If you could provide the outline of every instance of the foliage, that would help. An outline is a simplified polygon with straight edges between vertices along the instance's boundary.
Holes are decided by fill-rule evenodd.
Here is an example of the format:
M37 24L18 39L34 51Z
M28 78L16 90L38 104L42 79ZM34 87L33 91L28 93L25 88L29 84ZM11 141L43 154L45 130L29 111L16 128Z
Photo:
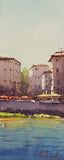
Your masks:
M23 118L27 118L27 116L23 114L19 113L10 113L4 112L0 112L0 118L10 118L14 117L19 118L17 117Z
M24 65L24 69L23 67L21 74L21 79L20 90L22 95L26 95L28 92L28 85L29 87L28 83L29 73L26 67Z
M58 116L56 116L45 114L35 114L34 113L33 118L45 118L58 119L62 119Z

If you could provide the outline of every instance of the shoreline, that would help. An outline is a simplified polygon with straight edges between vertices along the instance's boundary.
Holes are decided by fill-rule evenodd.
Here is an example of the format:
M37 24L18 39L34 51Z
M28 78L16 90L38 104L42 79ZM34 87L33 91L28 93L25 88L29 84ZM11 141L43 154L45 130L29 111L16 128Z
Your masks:
M30 116L28 115L33 116L35 114L39 115L40 114L46 114L54 116L58 116L63 118L64 116L64 104L60 103L61 104L40 104L39 101L37 101L34 103L27 101L3 101L1 102L0 100L0 112L4 112L4 110L2 110L2 106L4 109L6 106L6 113L19 113L23 114L27 116Z
M17 113L12 113L0 112L0 121L9 121L22 119L26 119L30 118L35 119L50 119L48 120L52 119L56 119L59 120L64 119L64 118L63 118L59 116L50 115L46 114L38 114L40 115L36 114L32 115L33 116L30 115L26 116L25 114Z

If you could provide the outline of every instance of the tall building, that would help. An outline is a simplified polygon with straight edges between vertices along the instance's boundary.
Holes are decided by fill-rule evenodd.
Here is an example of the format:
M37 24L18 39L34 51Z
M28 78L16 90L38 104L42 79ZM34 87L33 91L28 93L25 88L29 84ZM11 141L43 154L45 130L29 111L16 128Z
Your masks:
M43 72L49 69L49 66L47 65L41 64L37 64L39 65L33 65L29 70L29 91L30 93L35 95L38 94L42 93L42 76Z
M1 57L0 58L0 91L2 91L3 92L8 90L12 95L14 92L19 92L20 81L20 77L21 63L17 60L15 58Z
M51 88L52 76L51 77L52 72L49 70L45 71L44 71L42 75L42 89L43 93L50 94L51 92Z
M49 60L50 64L51 64L52 78L51 92L53 93L64 94L64 51L62 50L60 51L55 52L55 54L51 55L50 59Z

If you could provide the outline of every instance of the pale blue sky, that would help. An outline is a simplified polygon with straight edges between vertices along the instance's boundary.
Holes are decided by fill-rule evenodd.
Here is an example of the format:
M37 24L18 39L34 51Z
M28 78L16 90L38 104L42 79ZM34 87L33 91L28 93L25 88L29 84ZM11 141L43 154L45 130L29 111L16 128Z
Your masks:
M47 63L48 60L50 55L52 54L60 48L64 47L64 0L20 0L0 0L0 56L2 56L13 57L17 59L22 63L22 68L24 65L29 68L34 64Z

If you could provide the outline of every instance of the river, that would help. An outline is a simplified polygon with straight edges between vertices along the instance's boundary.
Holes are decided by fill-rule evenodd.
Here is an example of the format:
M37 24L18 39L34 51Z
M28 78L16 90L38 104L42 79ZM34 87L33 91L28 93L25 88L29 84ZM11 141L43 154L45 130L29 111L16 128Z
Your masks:
M0 160L64 160L64 119L59 119L61 120L55 119L49 119L45 118L39 119L28 118L24 118L22 119L0 120Z

